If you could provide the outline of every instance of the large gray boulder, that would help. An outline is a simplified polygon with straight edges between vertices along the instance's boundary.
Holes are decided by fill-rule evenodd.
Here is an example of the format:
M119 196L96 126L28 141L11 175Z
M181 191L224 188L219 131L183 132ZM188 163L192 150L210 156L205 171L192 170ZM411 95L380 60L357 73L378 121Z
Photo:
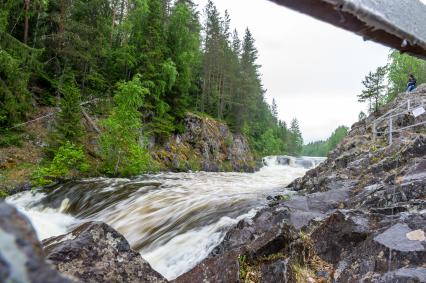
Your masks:
M16 282L23 283L27 282L36 283L69 283L76 282L62 275L49 264L45 261L43 249L38 240L35 231L27 218L17 211L17 209L3 201L0 201L0 282Z
M43 241L43 245L48 258L56 267L60 272L75 277L84 282L155 282L153 283L168 282L161 275L151 268L148 262L143 259L139 253L131 249L126 239L118 232L106 224L101 222L89 222L79 226L67 234L60 236L47 239Z

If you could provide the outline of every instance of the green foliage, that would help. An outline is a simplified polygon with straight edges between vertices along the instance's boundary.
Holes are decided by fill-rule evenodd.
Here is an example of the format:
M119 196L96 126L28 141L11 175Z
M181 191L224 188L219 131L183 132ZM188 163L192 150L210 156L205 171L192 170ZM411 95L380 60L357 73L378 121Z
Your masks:
M21 66L22 62L20 58L16 56L13 56L8 52L2 48L2 43L0 43L0 128L8 128L19 122L24 118L26 113L29 109L31 99L30 94L27 88L29 77L29 73ZM6 40L0 33L0 41Z
M23 145L22 144L22 139L19 133L15 131L7 131L0 130L0 147L19 146Z
M382 67L378 67L375 72L369 72L369 73L362 82L364 88L361 93L358 97L360 102L369 101L369 111L374 112L378 111L379 106L384 103L385 92L383 91L386 89L385 80L387 72L387 66Z
M389 57L389 62L387 66L377 68L375 72L371 72L368 74L363 82L364 88L363 92L358 97L360 102L369 101L369 111L376 111L382 105L392 101L400 94L406 91L409 75L412 74L416 77L418 85L426 82L426 61L411 56L406 54L402 54L396 50L391 50ZM385 81L387 77L388 85L386 88ZM360 121L363 116L360 116Z
M176 73L174 82L168 85L172 87L167 90L166 101L169 105L173 105L173 113L179 123L182 120L190 107L191 94L198 90L196 86L197 79L197 70L200 63L201 57L200 47L201 43L200 33L201 27L198 18L198 14L193 6L189 3L185 1L180 1L173 7L167 27L167 45L170 51L169 55L174 64Z
M391 101L399 94L405 91L407 86L408 76L409 74L413 74L416 78L418 84L425 83L426 81L426 61L416 58L406 54L402 54L398 51L394 50L389 55L388 76L389 86L389 90L387 96L387 101Z
M303 149L303 140L302 136L297 119L293 119L289 130L289 134L290 136L288 146L288 153L291 155L296 156L301 154Z
M327 156L329 152L336 148L339 143L347 136L348 132L348 128L344 126L339 126L326 141L318 141L310 143L304 146L303 149L302 154L305 156L310 156L323 157Z
M238 256L239 268L239 278L244 281L247 275L248 270L247 257L244 255L240 255Z
M275 136L273 129L268 129L268 130L264 132L261 136L259 143L259 148L261 148L262 152L260 153L264 156L273 155L277 155L281 153L282 152L281 141L278 137Z
M45 186L50 184L58 179L68 179L74 176L78 172L87 172L89 169L89 165L87 164L85 154L82 147L78 147L69 142L67 142L58 149L53 159L53 161L46 165L35 170L32 175L32 184L35 186Z
M140 80L140 76L136 75L132 81L118 83L116 92L114 96L115 105L109 118L101 122L105 130L100 138L101 153L103 160L103 169L105 173L115 176L129 176L138 174L147 171L151 162L150 157L146 149L141 146L143 139L141 132L142 127L141 118L141 114L138 110L143 104L143 100L144 96L149 94L149 90L143 86Z
M9 194L3 190L0 189L0 199L4 199L9 196Z
M83 127L81 123L82 116L80 102L81 104L80 91L75 83L74 76L63 78L65 81L60 87L60 91L62 95L59 105L60 110L55 118L54 127L50 137L50 148L54 150L58 148L67 142L78 143L83 134Z
M192 1L182 0L173 1L165 0L61 0L55 1L31 0L29 6L21 1L3 1L0 11L0 125L1 131L0 145L18 144L17 136L8 129L25 121L33 105L59 106L49 137L48 159L53 160L59 150L69 142L75 145L83 144L85 137L80 103L98 98L108 102L115 91L113 109L96 109L89 114L102 117L111 110L111 115L101 123L104 132L100 138L100 152L103 159L104 172L111 175L134 175L148 170L151 164L148 152L143 145L148 137L160 143L174 133L183 131L183 120L187 112L197 111L227 123L233 132L246 135L253 150L259 155L290 153L296 154L300 153L301 135L299 129L288 129L286 123L279 121L276 101L270 106L265 100L255 40L248 28L241 39L236 31L232 32L230 16L226 11L222 17L212 1L208 1L204 26L200 22L196 6ZM196 161L188 167L196 167ZM50 174L49 168L44 174Z

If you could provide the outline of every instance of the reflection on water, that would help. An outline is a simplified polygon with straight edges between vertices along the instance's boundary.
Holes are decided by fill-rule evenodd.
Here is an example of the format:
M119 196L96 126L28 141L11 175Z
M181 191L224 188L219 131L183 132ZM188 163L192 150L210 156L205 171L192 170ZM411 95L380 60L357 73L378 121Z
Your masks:
M158 271L169 279L173 279L191 268L205 257L221 241L229 227L246 217L253 217L256 210L265 204L268 195L283 191L284 187L294 179L304 174L307 169L300 166L310 167L318 164L317 160L306 158L304 164L293 162L283 165L276 156L264 159L265 166L258 172L252 174L244 173L209 173L205 172L187 173L166 173L142 176L136 179L116 179L98 178L69 183L58 187L48 194L26 192L8 198L8 202L13 203L31 219L41 239L64 233L73 226L83 221L94 220L104 221L122 233L129 241L134 249L139 250L145 259Z

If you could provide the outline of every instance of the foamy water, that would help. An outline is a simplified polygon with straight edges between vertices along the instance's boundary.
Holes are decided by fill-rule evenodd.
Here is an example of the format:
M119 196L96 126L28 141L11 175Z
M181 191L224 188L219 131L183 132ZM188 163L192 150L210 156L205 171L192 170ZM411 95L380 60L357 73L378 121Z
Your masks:
M90 179L59 186L48 194L25 192L11 197L6 200L15 205L31 219L40 239L46 238L66 233L71 227L85 221L94 220L104 221L116 229L126 237L134 249L138 250L153 268L169 279L173 279L190 269L206 257L223 238L228 230L242 219L253 217L258 209L265 205L267 196L286 192L284 187L296 178L304 175L308 167L317 165L323 159L302 158L297 162L292 158L288 165L279 165L276 156L264 159L265 166L257 173L209 173L205 172L185 173L166 173L142 176L136 179L110 179L104 178Z

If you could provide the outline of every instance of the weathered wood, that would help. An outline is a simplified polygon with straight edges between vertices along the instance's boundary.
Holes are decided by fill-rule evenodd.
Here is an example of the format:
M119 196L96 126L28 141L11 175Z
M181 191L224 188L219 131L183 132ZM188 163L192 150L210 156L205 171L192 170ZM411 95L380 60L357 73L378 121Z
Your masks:
M53 116L56 113L60 111L60 109L56 109L56 110L43 116L37 118L29 121L17 124L7 129L9 130L18 128L37 121ZM80 106L83 106L99 100L101 99L96 98L89 101L86 101L81 103Z
M92 128L99 134L102 132L100 130L95 123L90 117L86 111L85 112L84 108L81 108L82 113L84 117Z
M355 33L369 40L375 41L396 49L415 55L426 59L426 6L417 0L339 0L268 0L295 10L309 15L322 21L326 22Z

